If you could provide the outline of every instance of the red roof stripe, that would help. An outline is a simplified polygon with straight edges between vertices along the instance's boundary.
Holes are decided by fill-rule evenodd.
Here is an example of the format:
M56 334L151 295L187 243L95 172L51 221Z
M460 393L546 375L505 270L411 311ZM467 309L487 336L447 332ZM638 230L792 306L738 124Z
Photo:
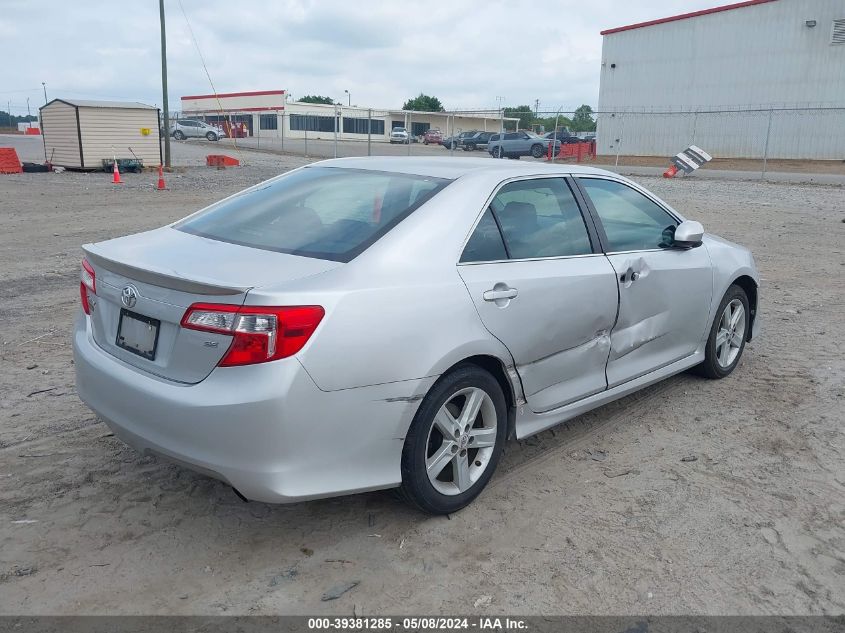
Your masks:
M188 100L214 98L259 96L274 95L284 95L286 91L284 90L269 90L265 91L240 92L230 93L222 93L202 95L182 96L181 100Z
M624 26L601 31L600 34L604 35L656 25L686 19L736 9L776 1L774 0L748 0L736 3L697 11Z

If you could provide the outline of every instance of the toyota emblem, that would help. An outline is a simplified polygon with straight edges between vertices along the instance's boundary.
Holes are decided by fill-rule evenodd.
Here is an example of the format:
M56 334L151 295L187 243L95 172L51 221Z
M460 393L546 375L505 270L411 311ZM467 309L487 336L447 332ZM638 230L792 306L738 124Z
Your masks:
M130 308L134 307L137 301L138 296L138 292L134 285L131 284L124 287L121 292L121 302L125 308Z

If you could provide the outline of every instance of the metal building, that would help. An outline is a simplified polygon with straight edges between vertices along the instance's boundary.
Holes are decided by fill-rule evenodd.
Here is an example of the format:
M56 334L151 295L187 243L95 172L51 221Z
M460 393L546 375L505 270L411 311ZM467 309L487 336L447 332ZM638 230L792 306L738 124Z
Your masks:
M156 107L134 102L119 102L66 99L55 99L40 108L40 116L45 152L45 159L54 165L77 169L103 169L103 159L139 158L147 166L158 166L161 162L161 153L159 127L159 111Z
M636 155L673 155L693 142L717 157L824 159L845 159L845 0L751 0L602 31L603 39L597 142L598 153Z
M336 128L339 140L369 140L388 143L392 127L405 127L415 136L421 136L429 129L437 128L448 135L468 130L499 131L503 125L513 129L518 119L500 116L498 112L423 112L394 109L376 109L354 105L332 105L305 103L288 100L286 90L265 90L261 91L181 96L181 111L185 118L199 117L210 123L232 122L245 124L249 135L273 138L333 138Z

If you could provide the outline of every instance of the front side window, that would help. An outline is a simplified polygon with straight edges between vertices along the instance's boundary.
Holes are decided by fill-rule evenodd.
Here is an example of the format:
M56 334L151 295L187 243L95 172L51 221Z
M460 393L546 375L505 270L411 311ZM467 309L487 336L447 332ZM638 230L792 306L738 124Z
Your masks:
M577 203L564 178L541 178L508 183L499 190L469 241L461 261L493 261L504 258L498 250L494 236L503 241L506 256L511 259L523 259L583 255L592 253L589 235ZM488 257L487 252L492 253L496 257Z
M593 204L599 217L608 240L608 250L614 252L644 250L649 250L671 246L675 228L678 223L670 214L657 204L636 190L622 183L609 180L590 178L580 178L579 182L586 192Z
M192 234L255 248L336 261L347 262L362 252L416 209L445 187L451 181L444 179L387 172L326 167L307 167L216 204L203 211L176 224L174 228Z

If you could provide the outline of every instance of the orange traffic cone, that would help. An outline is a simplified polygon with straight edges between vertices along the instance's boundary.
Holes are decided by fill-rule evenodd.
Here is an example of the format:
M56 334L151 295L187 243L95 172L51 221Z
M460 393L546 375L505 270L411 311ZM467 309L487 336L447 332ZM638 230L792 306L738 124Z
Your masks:
M676 165L672 164L662 175L666 178L672 178L678 173L679 169Z
M158 172L158 179L157 190L165 190L166 187L165 182L163 175L163 168L160 164Z
M113 164L113 184L122 184L122 182L120 178L120 174L116 160Z

